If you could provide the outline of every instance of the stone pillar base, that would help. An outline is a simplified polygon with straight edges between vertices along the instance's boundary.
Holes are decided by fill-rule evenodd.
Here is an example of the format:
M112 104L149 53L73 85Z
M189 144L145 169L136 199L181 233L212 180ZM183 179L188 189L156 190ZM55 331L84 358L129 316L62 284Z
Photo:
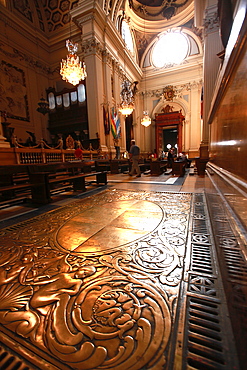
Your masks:
M203 159L207 159L209 158L209 154L208 143L201 143L200 148L200 158Z

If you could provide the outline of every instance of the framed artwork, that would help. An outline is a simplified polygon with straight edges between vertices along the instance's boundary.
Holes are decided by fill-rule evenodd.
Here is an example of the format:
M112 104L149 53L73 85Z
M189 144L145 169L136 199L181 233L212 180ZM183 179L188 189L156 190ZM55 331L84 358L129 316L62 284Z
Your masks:
M27 91L25 79L25 75L23 70L12 65L2 60L1 59L0 66L0 108L2 112L6 112L7 117L24 121L30 121L27 96Z

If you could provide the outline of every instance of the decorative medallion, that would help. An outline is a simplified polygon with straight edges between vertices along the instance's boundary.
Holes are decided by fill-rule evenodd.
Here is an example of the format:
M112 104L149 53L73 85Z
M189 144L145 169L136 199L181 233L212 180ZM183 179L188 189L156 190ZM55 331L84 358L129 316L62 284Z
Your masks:
M165 99L165 100L169 101L173 101L174 96L175 98L175 93L174 89L172 85L170 85L166 86L163 90L163 95Z

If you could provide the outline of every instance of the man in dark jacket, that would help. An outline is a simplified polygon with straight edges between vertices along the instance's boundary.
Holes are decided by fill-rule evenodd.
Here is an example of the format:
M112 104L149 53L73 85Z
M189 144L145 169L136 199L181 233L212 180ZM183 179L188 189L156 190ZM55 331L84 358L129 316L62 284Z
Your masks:
M140 168L138 164L140 152L140 148L135 144L135 140L131 140L131 144L132 144L130 148L129 153L130 158L132 161L132 167L130 172L129 174L131 177L134 173L135 172L137 173L137 177L141 177L141 173Z

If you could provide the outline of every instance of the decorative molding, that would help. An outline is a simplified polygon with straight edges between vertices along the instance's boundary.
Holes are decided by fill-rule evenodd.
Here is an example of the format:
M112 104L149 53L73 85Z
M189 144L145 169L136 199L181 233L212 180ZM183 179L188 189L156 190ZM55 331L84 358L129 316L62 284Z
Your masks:
M113 63L113 59L111 54L106 49L105 48L102 52L103 61L110 67L112 68Z
M200 81L195 81L191 82L181 85L176 86L172 86L174 94L173 98L178 98L178 97L182 98L182 92L185 91L189 91L200 88L203 84L202 79L198 80ZM167 89L170 86L167 86L162 89L159 89L147 91L147 95L150 97L155 97L169 101L165 96Z
M79 19L75 18L76 17L72 18L72 20L75 24L77 27L81 29L83 25L84 24L89 21L94 21L95 19L95 18L94 14L90 13L92 14L87 14L87 15Z
M102 61L112 68L116 74L118 74L120 78L122 80L126 79L126 75L123 69L120 64L112 54L105 48L103 46L95 37L88 40L81 45L82 52L84 57L97 54L98 55L102 58Z
M213 7L207 8L205 12L205 17L203 21L204 31L204 35L206 35L210 33L219 32L219 19L217 11L217 9L214 5Z
M83 55L86 56L93 55L97 54L102 56L104 51L103 47L99 41L94 37L90 39L89 39L82 43L81 47Z
M171 85L166 86L163 90L163 94L166 101L173 101L173 99L175 96L175 91L173 86Z
M53 70L51 70L48 66L28 55L15 48L11 48L7 46L8 45L2 42L0 44L0 52L4 54L7 57L13 59L17 59L21 62L25 61L29 67L34 68L32 69L37 69L48 75L52 74L57 71L57 69ZM7 48L11 49L11 51L7 51Z

